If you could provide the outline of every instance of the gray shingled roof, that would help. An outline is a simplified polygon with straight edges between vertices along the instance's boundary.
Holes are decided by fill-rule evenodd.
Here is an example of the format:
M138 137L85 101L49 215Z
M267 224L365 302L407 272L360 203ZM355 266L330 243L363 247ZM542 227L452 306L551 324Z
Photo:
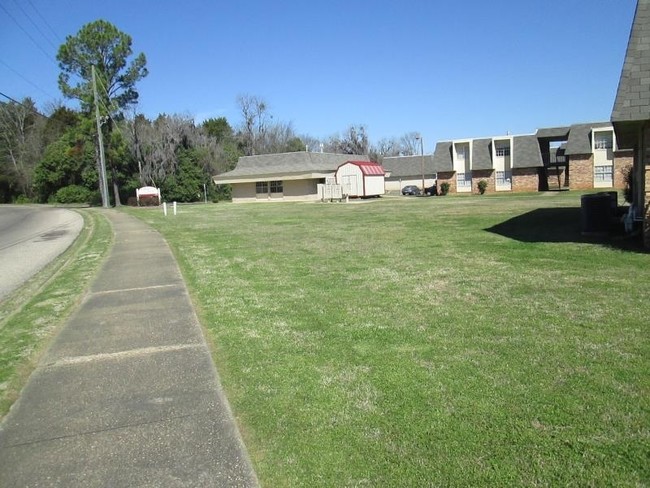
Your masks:
M328 153L297 152L270 154L240 157L234 170L220 174L215 177L217 180L230 178L305 173L315 172L320 173L334 172L340 165L350 160L361 161L369 161L369 157L365 155L333 154Z
M541 139L543 138L548 139L564 139L568 138L570 127L556 127L552 128L547 128L537 129L536 136Z
M491 144L492 140L488 138L484 139L474 139L472 145L472 153L471 170L488 170L493 169L493 164L491 154Z
M513 136L513 145L512 168L521 168L542 167L543 165L539 143L536 135L526 135L522 136Z
M616 97L611 117L612 122L621 122L650 120L650 0L638 0L637 6L625 57Z
M386 157L383 158L382 165L386 171L390 173L390 179L417 176L422 176L422 155L416 155L414 156ZM436 173L433 162L433 155L424 155L425 176Z
M565 153L567 155L588 154L592 153L591 133L593 128L607 127L612 125L608 122L597 122L593 123L575 124L570 127L570 130Z
M453 171L452 148L452 141L445 141L443 142L438 142L435 148L433 158L434 169L438 172L444 172Z

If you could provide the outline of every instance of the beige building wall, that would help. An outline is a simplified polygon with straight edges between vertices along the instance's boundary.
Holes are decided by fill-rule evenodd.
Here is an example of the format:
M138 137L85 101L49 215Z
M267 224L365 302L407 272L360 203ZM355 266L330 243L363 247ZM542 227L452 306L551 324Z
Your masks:
M232 184L232 198L233 202L254 201L256 200L255 183L239 183L237 184Z
M256 194L256 186L255 182L245 183L232 183L232 201L237 203L250 202L289 201L314 201L318 199L317 189L317 185L320 180L313 179L307 180L291 180L283 181L283 193L278 193Z
M453 168L456 174L456 192L472 192L472 184L471 177L472 179L471 161L471 145L469 141L467 142L454 142L453 161ZM459 182L459 175L465 175L466 186L461 186Z
M319 183L319 180L313 179L308 180L292 180L283 182L283 187L284 191L283 195L283 199L287 201L300 201L317 200L318 198L317 184Z
M385 180L385 188L386 192L401 192L402 188L408 185L413 185L421 188L422 184L422 180L421 176L419 177L414 177L395 180ZM430 187L436 184L436 179L432 178L425 178L425 187Z

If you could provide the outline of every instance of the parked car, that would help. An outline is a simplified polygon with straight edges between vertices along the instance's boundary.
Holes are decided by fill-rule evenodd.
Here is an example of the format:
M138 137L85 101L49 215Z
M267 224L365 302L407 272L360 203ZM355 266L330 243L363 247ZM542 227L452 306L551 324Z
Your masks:
M425 188L425 195L432 196L438 195L437 194L437 186L435 185L432 186L427 188Z
M418 187L414 185L408 185L404 187L401 189L402 195L410 195L419 196L421 193Z

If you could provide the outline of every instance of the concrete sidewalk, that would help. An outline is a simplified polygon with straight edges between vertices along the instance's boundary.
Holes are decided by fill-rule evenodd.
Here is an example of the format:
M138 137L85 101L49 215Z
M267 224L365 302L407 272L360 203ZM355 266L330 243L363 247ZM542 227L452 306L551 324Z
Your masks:
M257 481L219 382L217 374L176 263L164 239L146 224L120 212L107 211L115 232L115 245L85 300L57 337L30 378L21 396L0 427L0 483L1 487L93 487L258 486Z

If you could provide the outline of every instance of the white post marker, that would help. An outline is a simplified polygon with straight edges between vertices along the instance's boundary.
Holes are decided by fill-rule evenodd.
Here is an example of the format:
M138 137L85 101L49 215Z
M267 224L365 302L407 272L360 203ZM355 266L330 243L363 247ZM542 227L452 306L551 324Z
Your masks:
M175 200L173 203L173 215L176 216L177 214L177 203Z
M167 206L166 202L163 202L163 208L164 216L167 216Z

